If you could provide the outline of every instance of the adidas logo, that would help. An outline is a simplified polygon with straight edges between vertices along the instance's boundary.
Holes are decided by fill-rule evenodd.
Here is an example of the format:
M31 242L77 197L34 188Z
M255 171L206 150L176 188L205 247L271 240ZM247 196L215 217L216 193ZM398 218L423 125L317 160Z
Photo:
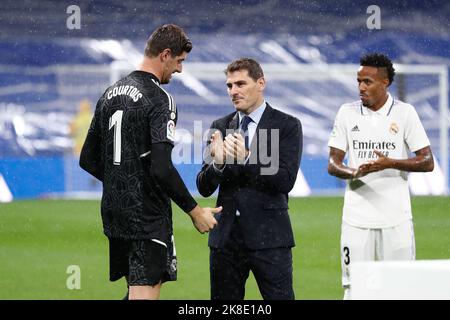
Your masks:
M360 131L357 125L356 125L350 130L353 132L359 132Z

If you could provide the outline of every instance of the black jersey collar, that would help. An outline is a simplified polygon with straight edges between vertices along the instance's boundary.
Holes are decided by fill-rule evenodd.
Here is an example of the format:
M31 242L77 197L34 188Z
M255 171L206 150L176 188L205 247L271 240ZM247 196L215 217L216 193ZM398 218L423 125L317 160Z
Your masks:
M137 73L147 77L149 77L157 82L158 85L160 85L160 81L157 76L156 76L152 73L146 71L140 70L136 70L134 71L133 72L133 73Z

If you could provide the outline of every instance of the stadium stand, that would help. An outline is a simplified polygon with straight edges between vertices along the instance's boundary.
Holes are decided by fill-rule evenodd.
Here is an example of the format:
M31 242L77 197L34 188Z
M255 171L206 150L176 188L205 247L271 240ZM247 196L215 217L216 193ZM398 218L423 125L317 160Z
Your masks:
M194 135L194 121L201 120L204 131L212 120L233 110L226 93L222 71L228 61L243 56L252 56L264 65L275 65L287 70L293 66L315 65L324 67L330 64L356 64L363 52L384 51L397 63L450 65L449 22L450 5L444 1L408 2L400 4L390 1L380 1L382 16L382 30L368 30L366 24L368 3L356 6L350 1L329 2L285 1L196 1L192 3L178 0L165 3L153 1L79 1L81 12L81 30L69 30L66 25L68 3L64 1L9 1L3 1L0 16L0 171L15 198L26 198L100 191L101 186L91 181L88 176L78 170L77 159L71 155L73 142L69 130L70 123L77 111L79 102L86 99L93 105L112 80L112 62L121 61L133 65L139 58L150 30L163 23L174 22L184 26L195 46L185 66L217 65L220 72L202 79L177 77L167 87L178 103L180 116L178 128L190 132L194 140L202 138ZM326 79L313 76L305 80L271 79L268 73L267 97L275 106L300 118L304 128L304 152L301 168L310 191L316 194L341 192L344 183L326 174L327 142L339 104L357 99L356 81L350 76L340 75ZM439 96L438 77L431 75L404 75L395 79L391 93L415 106L428 132L435 154L439 155ZM194 176L200 166L178 163L179 168L190 189L195 190ZM193 139L178 135L178 144L191 143Z

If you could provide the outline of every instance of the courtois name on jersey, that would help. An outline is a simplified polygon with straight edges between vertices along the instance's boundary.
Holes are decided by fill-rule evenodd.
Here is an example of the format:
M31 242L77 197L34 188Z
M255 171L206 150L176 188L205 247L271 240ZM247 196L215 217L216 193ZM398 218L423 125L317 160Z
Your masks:
M106 95L108 100L109 100L118 95L126 95L130 96L133 100L135 102L136 102L142 97L142 93L136 87L128 85L123 85L121 86L117 86L112 89L108 91Z

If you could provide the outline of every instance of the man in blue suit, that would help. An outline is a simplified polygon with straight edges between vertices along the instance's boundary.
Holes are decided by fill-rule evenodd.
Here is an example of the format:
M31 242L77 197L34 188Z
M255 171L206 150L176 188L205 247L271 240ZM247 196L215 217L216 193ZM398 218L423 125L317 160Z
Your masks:
M215 217L219 224L209 233L210 261L211 299L242 300L245 295L245 283L252 270L263 298L289 300L295 298L292 282L292 254L291 249L295 244L288 211L288 193L293 188L299 168L302 150L302 129L300 121L296 118L271 107L264 99L264 91L266 84L262 68L256 60L243 58L229 64L225 72L228 92L236 111L213 122L211 126L212 134L208 144L205 160L197 177L197 186L201 196L208 197L219 187L217 206L223 206L223 212Z

